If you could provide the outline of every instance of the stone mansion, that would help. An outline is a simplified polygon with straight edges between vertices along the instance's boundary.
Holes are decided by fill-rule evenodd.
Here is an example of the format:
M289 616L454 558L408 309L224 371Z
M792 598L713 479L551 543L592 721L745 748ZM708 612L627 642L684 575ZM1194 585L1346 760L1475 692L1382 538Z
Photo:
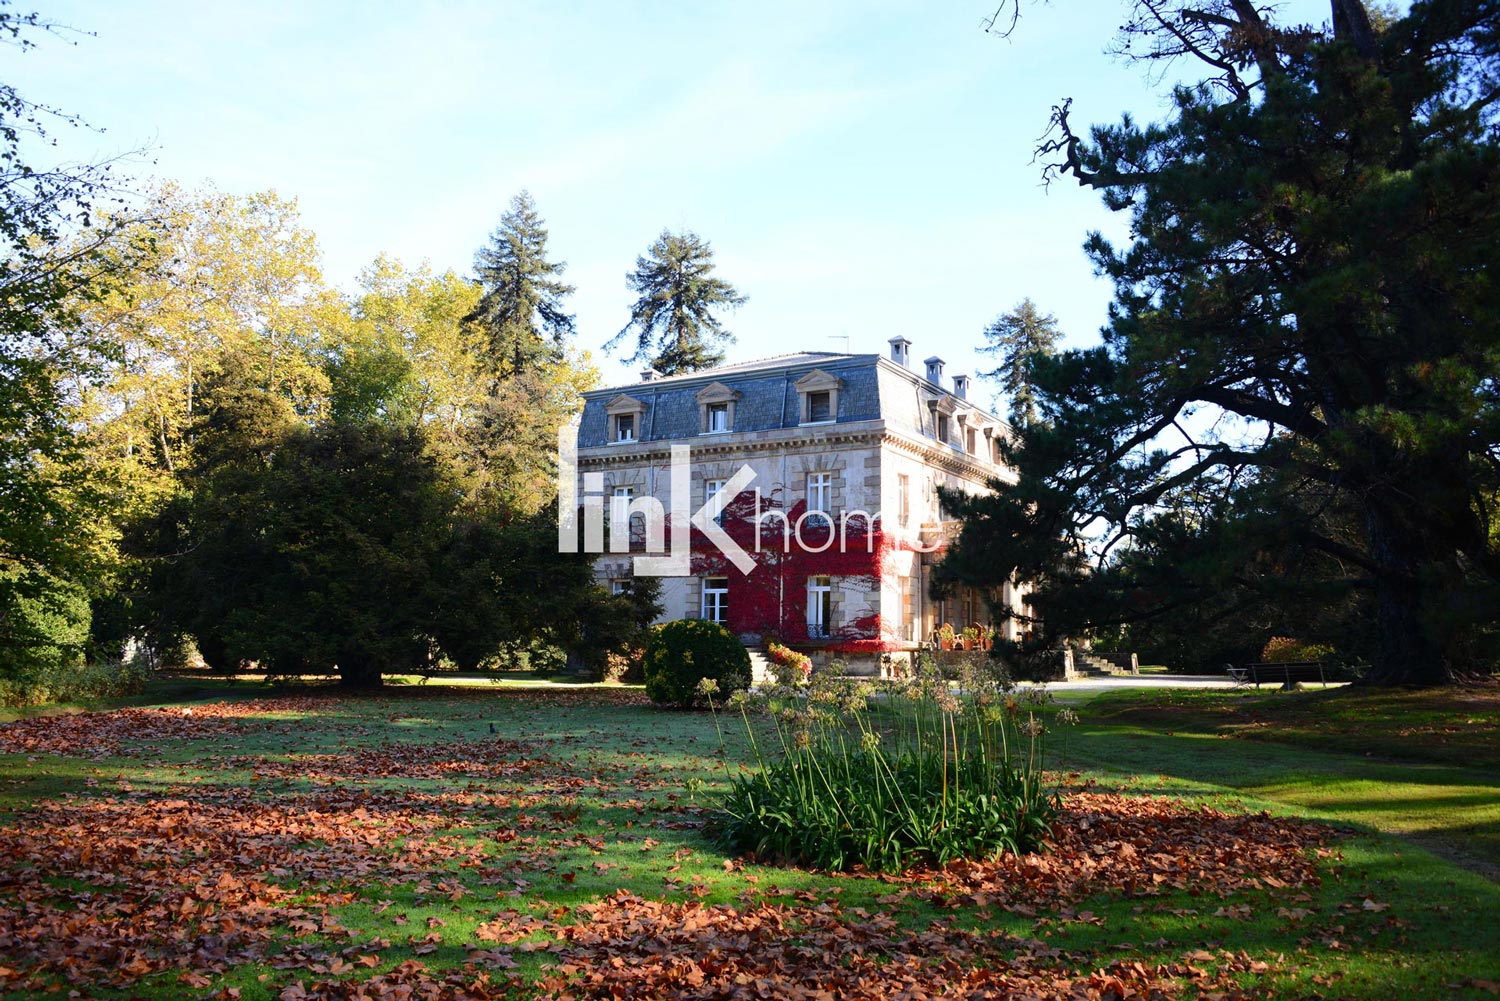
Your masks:
M968 398L968 378L956 375L945 385L942 359L928 358L923 374L911 370L909 340L892 338L889 355L803 352L665 378L647 370L638 384L587 392L578 430L577 468L585 504L604 505L614 523L609 552L597 559L597 573L618 590L632 575L633 557L663 545L647 531L646 518L657 502L670 511L672 446L688 446L690 476L676 481L691 490L688 511L715 500L724 508L712 521L755 562L735 564L709 534L677 522L664 533L691 532L689 572L663 579L664 620L701 617L722 623L751 645L772 637L822 659L841 657L855 670L873 671L910 658L942 624L989 626L989 607L979 594L963 592L940 603L928 599L928 578L957 527L942 512L936 487L978 493L990 478L1014 475L998 463L997 439L1011 431L1003 421ZM1018 608L1021 591L1007 584L999 599ZM717 498L731 480L744 485L733 497ZM1015 639L1015 622L998 624L1002 636Z

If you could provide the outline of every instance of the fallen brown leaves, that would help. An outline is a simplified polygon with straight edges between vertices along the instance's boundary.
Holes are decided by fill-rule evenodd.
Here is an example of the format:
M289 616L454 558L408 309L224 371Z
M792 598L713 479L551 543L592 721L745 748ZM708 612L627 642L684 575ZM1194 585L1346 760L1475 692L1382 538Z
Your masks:
M1243 953L1197 951L1166 964L1065 953L1041 941L934 924L924 930L898 923L905 898L972 913L1004 909L1046 924L1102 921L1076 904L1092 896L1228 895L1313 886L1328 830L1311 824L1195 808L1168 799L1070 792L1046 855L962 863L892 879L879 912L841 906L834 892L765 887L737 859L723 862L747 887L740 906L649 900L621 890L597 903L525 912L538 891L628 872L633 859L671 853L673 874L695 851L662 832L697 826L701 809L680 797L681 775L665 774L656 745L638 737L606 763L539 733L527 739L483 735L482 714L401 744L375 739L370 719L404 720L394 701L316 696L31 719L0 727L0 750L39 756L158 758L172 741L214 741L215 753L202 768L250 775L248 784L112 782L98 766L89 793L36 803L0 828L0 991L133 986L153 976L199 995L235 966L270 971L282 999L493 999L535 988L555 997L887 998L894 997L1168 998L1188 994L1240 998L1236 977L1271 970ZM488 913L471 936L457 935L442 918L408 916L394 899L471 907L479 894L508 900L516 909ZM556 964L537 986L516 979L514 953L538 953ZM341 907L367 903L388 927L355 933L339 922ZM542 705L593 707L596 694L525 694ZM664 883L696 898L710 893L700 874L664 878ZM617 811L615 818L580 827L584 799ZM296 737L310 725L340 739L310 748ZM1242 921L1250 905L1225 900L1215 916ZM414 958L391 966L392 938ZM628 691L608 704L633 704L640 695ZM1294 925L1311 912L1286 911Z
M237 790L218 790L213 801L170 798L134 802L110 798L42 803L26 814L22 824L0 828L0 854L8 863L0 873L0 948L15 981L51 975L76 984L127 986L147 975L174 968L218 973L238 963L261 962L280 950L279 938L312 935L335 942L351 937L327 910L355 899L347 887L374 875L386 880L428 872L471 854L464 841L444 834L450 822L440 815L415 813L397 796L339 792L264 802ZM306 950L297 965L336 969L338 950ZM352 943L345 960L361 950Z
M555 999L590 998L860 999L989 998L1074 999L1170 998L1185 994L1231 998L1254 997L1237 986L1233 975L1251 970L1251 959L1226 954L1212 973L1185 961L1161 966L1123 959L1090 970L1087 959L998 932L980 933L935 925L918 933L901 928L889 915L842 909L834 903L794 908L763 903L746 909L646 900L621 891L594 905L578 907L579 923L557 929L568 945L556 973L539 986Z
M1258 814L1238 816L1209 808L1193 808L1165 798L1079 792L1067 796L1044 855L1006 856L994 861L959 862L940 870L907 874L901 881L915 884L917 894L946 906L994 906L1029 915L1105 891L1133 896L1154 896L1171 890L1222 897L1245 890L1284 889L1318 884L1318 859L1329 854L1322 846L1333 834L1326 826Z
M78 713L26 718L0 726L0 753L41 754L93 758L117 755L127 746L142 746L186 740L217 740L239 736L245 726L264 727L263 718L271 714L312 713L330 707L327 697L287 697L164 708L133 708L101 713Z
M164 708L133 708L100 713L77 713L32 717L0 725L0 753L41 754L91 758L115 755L131 747L147 747L165 742L230 738L276 725L295 736L297 724L276 718L296 714L318 715L318 729L327 730L337 722L329 717L352 705L404 704L426 698L480 705L500 699L523 699L534 708L573 708L591 706L649 706L649 700L639 689L504 689L457 692L451 688L403 688L352 696L330 689L312 693Z

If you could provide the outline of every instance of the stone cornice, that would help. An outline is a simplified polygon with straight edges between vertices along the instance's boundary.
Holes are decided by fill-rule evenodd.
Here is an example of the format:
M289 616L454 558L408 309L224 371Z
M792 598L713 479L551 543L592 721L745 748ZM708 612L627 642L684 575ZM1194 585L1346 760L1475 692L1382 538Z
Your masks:
M888 429L883 421L863 421L766 431L722 434L639 443L593 446L578 449L579 467L614 466L665 463L669 458L672 444L688 444L694 459L783 451L792 452L841 446L890 446L917 458L926 464L981 483L995 476L1014 483L1014 473L928 439L916 439Z
M949 446L944 446L931 439L914 439L904 435L887 431L881 442L917 457L925 463L982 482L995 477L1014 483L1015 477L1013 472L1002 467L980 461Z
M842 446L877 445L887 436L883 421L874 420L738 433L733 432L630 444L618 444L582 447L578 451L578 466L623 465L668 461L673 444L688 444L693 458L777 451L792 451Z

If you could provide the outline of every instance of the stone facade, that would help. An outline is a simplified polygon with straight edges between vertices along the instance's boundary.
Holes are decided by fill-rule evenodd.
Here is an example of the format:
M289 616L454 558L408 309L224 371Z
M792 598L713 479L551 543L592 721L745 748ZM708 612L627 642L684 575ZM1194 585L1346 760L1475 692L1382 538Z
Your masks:
M946 621L958 628L988 622L988 607L979 595L967 594L940 604L927 598L931 571L956 527L941 511L936 487L972 492L986 490L986 479L1014 475L996 463L994 439L1011 431L1000 419L962 396L966 379L944 389L941 360L931 358L923 375L903 365L910 344L899 338L892 341L892 358L871 354L799 353L670 378L645 376L640 383L586 393L578 433L578 469L585 508L602 491L603 508L630 526L630 551L605 554L596 563L601 580L630 578L634 556L657 548L644 526L654 502L671 511L671 446L687 445L691 456L690 495L684 508L695 512L721 484L747 468L754 475L718 519L723 531L755 559L755 568L745 575L697 528L691 530L691 573L663 580L664 619L716 616L751 645L773 635L822 659L842 658L855 670L874 671L901 663ZM1020 591L1007 586L1004 601L1020 602Z

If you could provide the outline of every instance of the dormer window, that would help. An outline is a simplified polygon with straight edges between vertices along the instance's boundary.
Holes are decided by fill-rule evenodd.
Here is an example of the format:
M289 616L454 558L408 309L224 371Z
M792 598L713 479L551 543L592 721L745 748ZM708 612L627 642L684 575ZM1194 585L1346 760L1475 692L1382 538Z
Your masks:
M832 374L818 370L814 370L796 381L794 385L799 395L799 424L829 423L837 421L839 412L838 403L842 380Z
M825 422L831 420L831 393L827 391L822 391L808 394L808 421L812 423Z
M932 422L930 429L934 438L945 444L952 444L952 419L956 414L963 417L958 408L956 397L946 394L928 396L925 404L932 412Z
M609 422L609 441L615 443L634 443L642 437L644 425L643 421L647 404L626 394L620 394L606 404L606 412Z
M697 393L696 398L700 411L700 433L706 434L725 433L734 430L737 404L741 394L718 382L714 382Z

